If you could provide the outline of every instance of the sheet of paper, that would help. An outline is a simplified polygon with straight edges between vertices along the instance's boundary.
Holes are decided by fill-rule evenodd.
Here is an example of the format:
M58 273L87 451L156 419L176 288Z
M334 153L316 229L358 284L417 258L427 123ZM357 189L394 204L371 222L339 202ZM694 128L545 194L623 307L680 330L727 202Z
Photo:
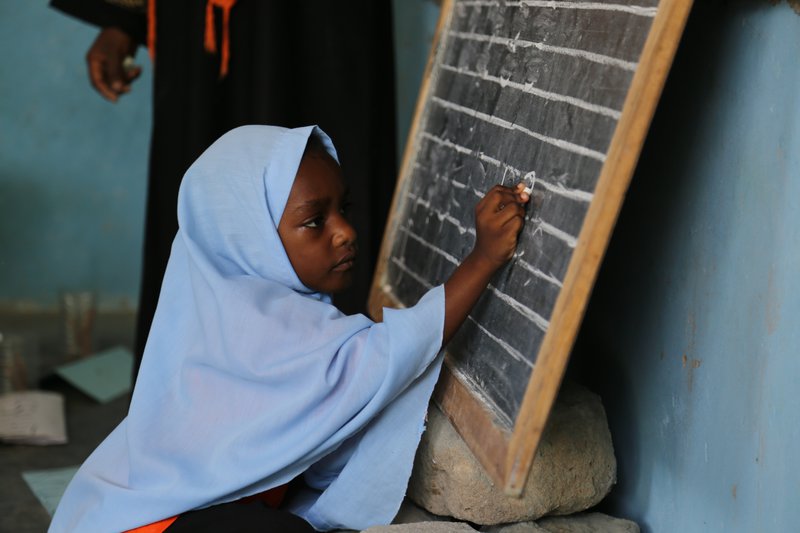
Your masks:
M67 442L63 395L54 392L34 391L23 391L0 395L0 440L13 443L45 445L54 444L63 444Z
M133 356L127 348L118 347L101 352L89 357L56 368L56 373L68 382L100 403L106 403L130 391L132 382Z
M22 477L28 485L33 493L42 504L50 515L52 516L67 486L78 469L77 465L63 468L23 472Z

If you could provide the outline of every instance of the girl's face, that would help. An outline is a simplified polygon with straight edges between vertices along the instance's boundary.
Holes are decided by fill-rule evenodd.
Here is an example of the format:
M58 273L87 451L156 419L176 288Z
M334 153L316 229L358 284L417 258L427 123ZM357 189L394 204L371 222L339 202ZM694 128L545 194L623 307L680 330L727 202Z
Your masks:
M353 268L357 253L356 232L346 217L348 205L347 192L339 166L330 155L320 150L309 150L302 159L278 227L278 232L292 266L304 285L318 292L333 294L346 289L352 282Z

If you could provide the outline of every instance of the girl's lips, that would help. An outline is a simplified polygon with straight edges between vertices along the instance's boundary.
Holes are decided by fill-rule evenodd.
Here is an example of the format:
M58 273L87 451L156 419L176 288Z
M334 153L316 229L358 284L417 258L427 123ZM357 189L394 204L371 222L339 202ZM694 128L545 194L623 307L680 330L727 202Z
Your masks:
M356 257L355 255L348 255L338 262L331 270L339 272L350 270L354 265Z

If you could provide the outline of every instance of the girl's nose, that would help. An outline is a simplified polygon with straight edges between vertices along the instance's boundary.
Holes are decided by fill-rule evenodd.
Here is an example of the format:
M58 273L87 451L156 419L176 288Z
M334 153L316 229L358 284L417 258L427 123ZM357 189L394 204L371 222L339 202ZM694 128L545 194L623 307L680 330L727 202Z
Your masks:
M352 245L356 242L357 234L355 229L344 216L337 216L337 223L334 230L333 241L334 246L337 247Z

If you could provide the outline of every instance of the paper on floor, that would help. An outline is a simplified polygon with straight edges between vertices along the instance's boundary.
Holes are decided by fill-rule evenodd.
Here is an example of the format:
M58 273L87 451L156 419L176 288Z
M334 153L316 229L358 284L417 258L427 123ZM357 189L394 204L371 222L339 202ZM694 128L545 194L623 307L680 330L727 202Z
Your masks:
M130 391L132 383L133 357L130 351L122 347L116 347L72 363L66 364L56 368L56 373L72 385L99 402L106 403Z
M63 444L67 442L63 395L54 392L34 391L23 391L4 394L0 396L0 440L11 443L44 445L55 444Z
M52 516L67 486L78 469L77 465L63 468L23 472L22 476L36 497L42 504L50 515Z

